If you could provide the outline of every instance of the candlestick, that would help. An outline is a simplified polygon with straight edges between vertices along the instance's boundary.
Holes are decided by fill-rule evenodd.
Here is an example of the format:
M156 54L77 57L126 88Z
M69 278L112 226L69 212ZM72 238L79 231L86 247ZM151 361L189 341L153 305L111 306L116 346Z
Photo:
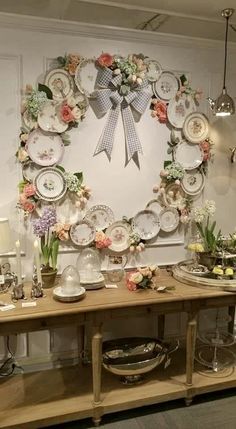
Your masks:
M16 254L16 272L18 280L18 284L21 284L22 282L22 278L21 261L21 255L20 246L20 242L18 239L15 244Z
M35 240L34 243L34 249L35 263L37 275L38 283L41 283L42 285L42 278L40 266L40 262L39 245L38 240Z

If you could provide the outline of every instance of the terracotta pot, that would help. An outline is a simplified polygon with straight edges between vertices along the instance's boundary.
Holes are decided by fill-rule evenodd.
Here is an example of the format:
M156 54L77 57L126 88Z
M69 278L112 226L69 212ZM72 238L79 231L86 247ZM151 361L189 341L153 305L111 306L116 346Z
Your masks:
M54 286L57 274L57 269L53 270L47 272L43 272L42 270L42 285L44 289L53 287Z
M212 270L216 262L216 256L215 256L210 252L199 252L198 254L199 262L200 264L205 266L210 270Z

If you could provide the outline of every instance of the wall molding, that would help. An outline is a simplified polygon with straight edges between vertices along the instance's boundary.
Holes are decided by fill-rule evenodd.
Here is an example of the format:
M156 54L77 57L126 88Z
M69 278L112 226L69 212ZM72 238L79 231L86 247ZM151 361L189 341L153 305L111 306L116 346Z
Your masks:
M209 49L217 49L222 48L224 42L216 40L190 37L179 35L157 32L146 31L116 27L90 24L79 22L45 18L23 15L7 13L0 13L0 24L2 28L19 29L29 31L57 34L65 34L73 36L78 36L101 39L108 39L123 41L146 43L150 43L155 45L168 46L172 46L192 49L194 47ZM229 42L228 45L230 49L236 52L236 42Z

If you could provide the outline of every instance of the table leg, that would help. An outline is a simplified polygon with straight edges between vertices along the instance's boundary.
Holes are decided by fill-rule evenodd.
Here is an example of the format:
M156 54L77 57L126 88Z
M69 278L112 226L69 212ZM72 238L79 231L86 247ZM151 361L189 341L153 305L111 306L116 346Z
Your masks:
M192 376L194 367L195 345L196 341L197 325L197 314L198 313L194 312L188 314L187 332L186 345L186 384L189 386L193 385L192 380Z
M158 314L158 339L162 340L163 339L164 339L165 323L165 316L164 314L160 314L159 316Z
M235 306L229 306L228 309L228 313L230 317L230 319L228 325L228 329L231 334L233 334L234 330L234 326L235 314Z
M101 402L100 394L101 392L101 382L102 350L102 326L101 324L93 327L92 346L92 359L93 381L93 389L94 405L99 405Z

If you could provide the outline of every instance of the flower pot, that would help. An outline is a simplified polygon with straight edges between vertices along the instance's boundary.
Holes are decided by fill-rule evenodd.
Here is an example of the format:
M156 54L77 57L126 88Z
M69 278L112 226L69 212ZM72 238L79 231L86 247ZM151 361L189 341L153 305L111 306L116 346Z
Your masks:
M42 270L42 285L44 289L53 287L55 283L57 274L57 269L53 270L47 272L43 272Z
M214 255L210 252L199 252L198 255L199 262L200 264L205 266L210 270L212 270L216 262L216 256Z

